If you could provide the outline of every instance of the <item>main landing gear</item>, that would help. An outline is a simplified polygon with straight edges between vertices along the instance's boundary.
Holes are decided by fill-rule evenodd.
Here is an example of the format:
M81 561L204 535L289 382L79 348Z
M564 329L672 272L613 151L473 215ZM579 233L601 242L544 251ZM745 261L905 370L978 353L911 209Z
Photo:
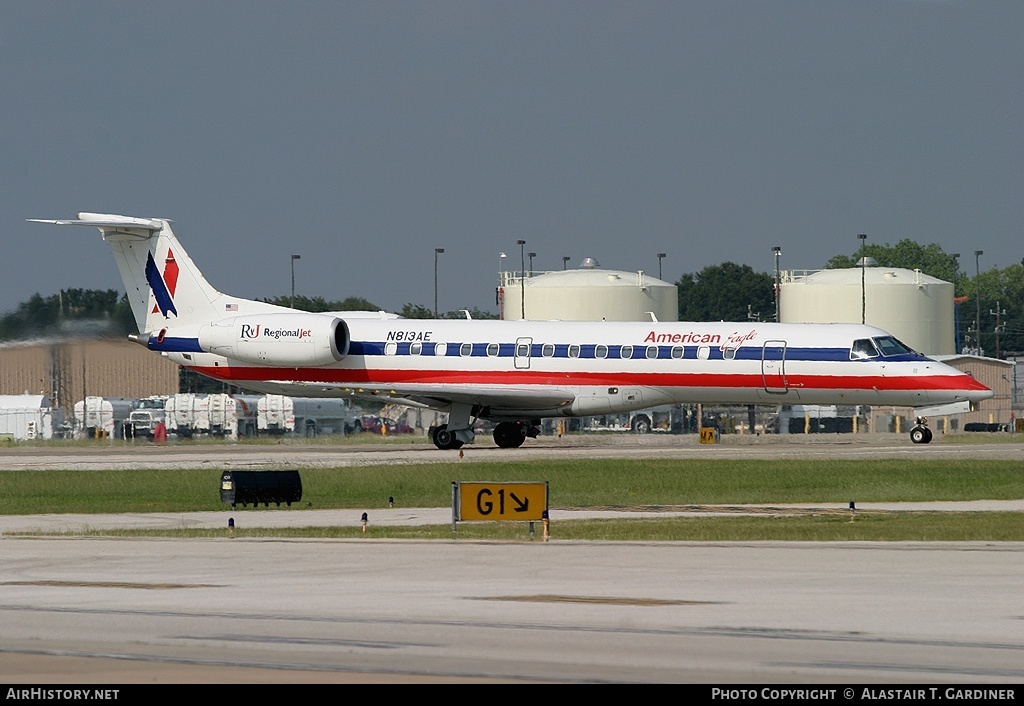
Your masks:
M933 436L932 432L927 426L927 419L924 417L917 417L915 425L910 432L910 438L913 444L927 444L932 440Z
M539 427L528 422L517 421L515 422L502 422L497 424L493 432L493 437L496 445L500 448L519 448L527 438L536 438L540 432ZM465 442L459 439L459 433L450 430L448 424L442 424L434 430L432 440L436 447L443 450L461 449Z
M501 448L518 448L523 444L526 438L536 438L540 431L538 427L526 422L519 421L515 422L502 422L497 425L493 432L493 437L497 446Z
M443 450L449 450L461 448L464 442L460 441L454 432L449 430L447 424L443 424L435 428L432 440L436 447Z

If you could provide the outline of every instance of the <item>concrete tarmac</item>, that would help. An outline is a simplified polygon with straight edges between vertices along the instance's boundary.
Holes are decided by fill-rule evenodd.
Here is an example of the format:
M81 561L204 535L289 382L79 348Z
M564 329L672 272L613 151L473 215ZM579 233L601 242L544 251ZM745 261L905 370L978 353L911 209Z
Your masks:
M30 537L9 532L79 530L84 526L224 526L228 511L221 513L1 518L0 591L0 681L8 684L569 682L749 684L776 683L1024 684L1024 616L1020 599L1024 576L1024 543L577 542L557 540L557 522L573 517L572 511L552 511L556 531L551 542L419 541L219 538L194 540ZM425 448L326 452L314 447L279 452L238 446L187 450L122 450L0 453L0 467L110 467L110 463L227 466L229 458L245 467L302 467L375 453L380 458L419 459L446 453ZM942 453L970 457L1022 457L1018 444L902 446L870 442L837 446L751 443L730 452L787 457ZM358 511L248 509L233 512L237 523L358 524ZM534 453L601 455L717 454L731 447L672 447L658 443L642 446L558 447ZM450 523L449 508L368 509L371 524ZM862 506L858 509L1024 509L1024 500L998 504ZM815 511L816 505L754 507L696 507L677 511L706 513ZM501 458L518 451L471 448Z
M550 682L589 683L954 683L977 684L1024 683L1024 638L1020 594L1024 579L1024 543L819 543L533 542L330 540L29 539L6 536L0 540L0 681L8 684L71 683Z

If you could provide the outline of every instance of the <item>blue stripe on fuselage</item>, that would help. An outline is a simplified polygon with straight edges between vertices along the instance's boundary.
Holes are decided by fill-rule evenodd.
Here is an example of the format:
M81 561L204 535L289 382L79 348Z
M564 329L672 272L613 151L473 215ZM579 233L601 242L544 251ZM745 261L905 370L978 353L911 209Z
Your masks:
M546 344L553 347L553 354L545 356L543 352L544 344L533 343L530 347L530 357L540 359L548 358L563 359L570 358L597 359L596 349L601 345L608 349L604 359L622 359L623 349L630 346L600 344ZM784 358L788 361L825 361L860 362L850 360L850 348L786 347ZM515 357L515 345L510 343L499 344L497 356L487 356L488 343L470 343L472 349L469 355L463 356L460 349L465 343L447 342L445 357ZM657 357L649 359L668 360L697 360L699 348L709 348L707 360L725 360L724 352L721 348L702 346L682 346L682 357L674 357L671 351L679 346L657 346ZM350 353L354 355L371 356L385 356L385 342L353 341L350 345ZM734 360L762 360L765 356L765 349L755 346L743 346L734 349ZM928 360L925 356L914 354L878 357L864 360L895 362L922 361ZM633 345L628 359L647 359L647 345ZM396 342L393 356L410 356L412 343L407 342ZM436 356L435 343L421 343L421 352L415 356ZM578 356L569 356L571 346L579 349Z
M914 362L930 360L923 355L909 354L861 359L850 361L850 348L794 348L785 348L785 361L880 362ZM599 345L604 345L608 350L604 359L613 360L622 359L622 349L629 346L600 344L578 344L579 356L569 357L570 344L554 344L554 355L543 356L543 344L532 344L529 357L540 359L597 359L596 350ZM515 353L515 343L500 343L497 355L487 355L488 343L472 343L472 353L466 357L461 354L462 343L448 342L444 357L501 358L512 358ZM203 353L196 338L183 338L166 336L161 343L154 338L149 339L148 348L153 351ZM385 342L351 341L349 349L349 355L366 357L385 356ZM412 355L410 342L393 342L396 351L390 357L435 357L435 343L421 343L421 353ZM678 346L657 346L657 360L696 360L699 346L684 346L682 356L678 358L673 357L672 350ZM761 361L765 351L760 347L749 346L735 349L734 359ZM647 359L647 345L633 345L629 360ZM724 352L718 347L709 348L707 360L725 360Z

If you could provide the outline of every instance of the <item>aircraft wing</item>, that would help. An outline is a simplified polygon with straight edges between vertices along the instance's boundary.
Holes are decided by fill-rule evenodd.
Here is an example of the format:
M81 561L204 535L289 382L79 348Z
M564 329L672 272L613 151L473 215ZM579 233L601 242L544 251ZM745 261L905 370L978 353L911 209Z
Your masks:
M550 388L540 390L522 387L500 386L466 386L454 384L441 389L436 385L405 384L401 385L365 387L338 386L338 392L351 394L355 396L378 400L383 398L395 403L446 411L453 403L467 404L487 409L489 416L500 416L505 413L517 415L545 411L549 414L554 410L571 405L576 398L571 392ZM326 386L322 383L310 383L302 385L323 392ZM293 381L270 381L293 386L297 384Z

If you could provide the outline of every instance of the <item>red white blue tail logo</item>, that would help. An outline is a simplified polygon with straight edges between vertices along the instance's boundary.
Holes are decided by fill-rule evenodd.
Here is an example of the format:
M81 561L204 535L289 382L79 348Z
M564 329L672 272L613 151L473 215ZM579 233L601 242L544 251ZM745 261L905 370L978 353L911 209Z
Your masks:
M171 312L177 317L178 313L174 305L173 298L175 292L179 269L172 252L168 250L164 268L163 275L158 270L151 251L148 255L145 271L146 278L157 301L152 313L160 312L166 318Z

